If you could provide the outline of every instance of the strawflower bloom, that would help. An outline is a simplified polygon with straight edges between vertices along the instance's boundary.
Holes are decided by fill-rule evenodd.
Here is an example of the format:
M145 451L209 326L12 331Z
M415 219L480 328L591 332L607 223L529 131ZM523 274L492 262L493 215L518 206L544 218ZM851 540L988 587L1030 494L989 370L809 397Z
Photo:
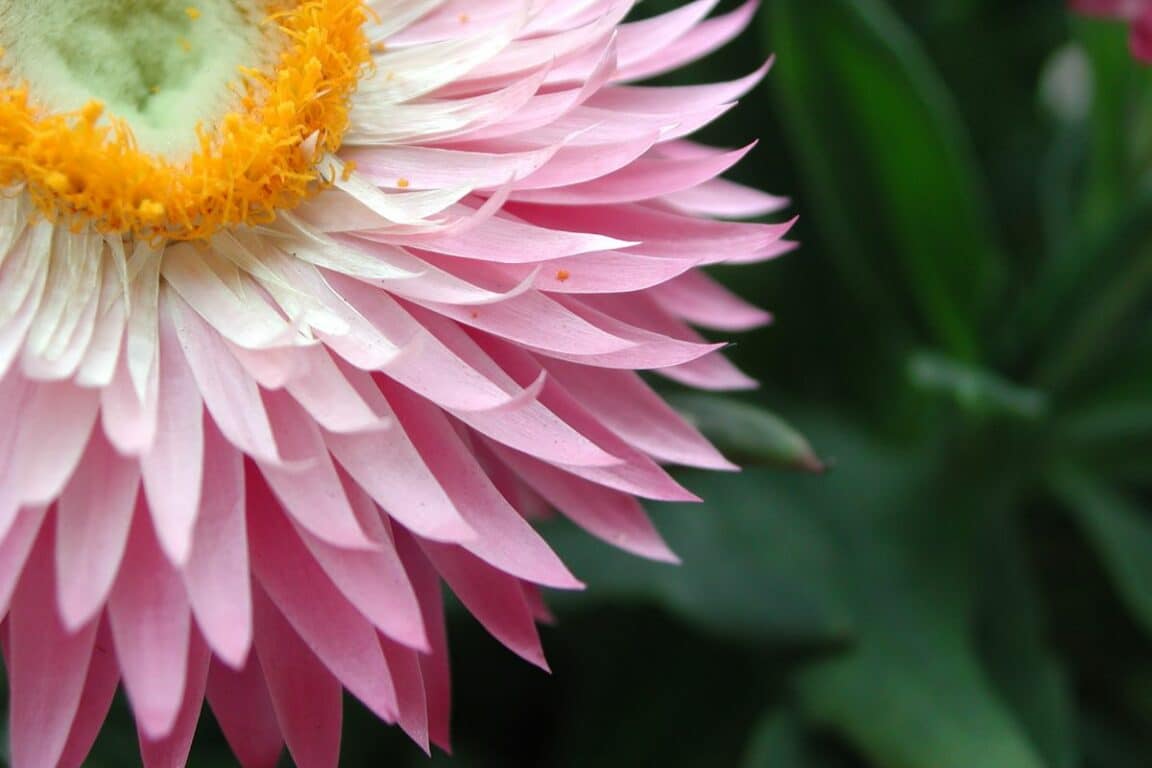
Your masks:
M1143 61L1152 63L1152 0L1070 0L1073 9L1086 15L1120 18L1131 22L1130 45L1134 56Z
M243 766L274 766L284 744L302 768L338 763L343 689L424 746L448 744L449 684L441 580L494 636L531 663L545 666L534 622L546 615L537 589L581 586L528 522L554 510L612 544L647 558L673 560L636 499L692 499L659 465L732 466L653 392L637 370L713 391L754 386L692 328L740 331L766 323L767 314L736 299L697 269L705 264L758 262L787 250L786 226L730 222L778 210L782 200L717 178L748 150L717 150L687 141L763 76L689 88L628 85L676 68L725 44L749 22L753 6L713 17L714 0L698 0L660 16L626 23L632 0L0 0L0 604L4 660L9 674L11 757L16 768L81 765L121 683L129 700L146 766L183 765L205 699Z

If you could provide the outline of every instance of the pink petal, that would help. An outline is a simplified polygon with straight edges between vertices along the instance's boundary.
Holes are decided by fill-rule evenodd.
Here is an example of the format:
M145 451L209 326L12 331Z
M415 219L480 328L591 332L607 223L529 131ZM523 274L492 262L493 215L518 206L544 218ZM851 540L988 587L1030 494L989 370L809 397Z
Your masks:
M457 546L439 544L432 542L422 542L420 546L459 599L493 636L515 653L536 666L548 670L532 614L518 580L490 566Z
M401 530L395 530L397 550L417 592L432 649L431 654L421 654L420 661L428 712L429 734L431 741L446 751L450 751L451 683L448 665L448 649L440 580L435 570L412 536Z
M628 552L658 561L673 562L678 561L661 537L634 496L616 491L569 475L554 467L498 446L492 446L494 452L524 480L566 516L590 533Z
M108 385L114 376L119 359L126 321L126 313L120 277L113 268L107 265L104 271L100 306L95 321L95 327L76 378L76 384L87 387L99 387Z
M382 633L413 649L427 651L428 643L416 595L377 507L364 492L349 481L345 485L350 502L373 544L373 548L366 550L341 549L317 538L298 526L297 531L312 556L345 597Z
M699 25L718 4L718 0L697 0L672 10L641 21L635 21L624 25L620 28L621 65L626 66L637 61L642 61L681 38Z
M397 409L397 413L418 448L449 494L454 498L478 536L462 544L464 548L499 569L520 578L554 587L572 589L582 587L543 540L495 488L468 448L439 411L416 396L392 385L386 391Z
M138 726L145 737L158 740L171 733L177 724L185 694L190 629L190 614L186 593L178 574L161 551L146 511L137 509L123 563L108 605L111 627L124 683Z
M332 359L330 353L321 346L299 353L307 356L309 365L307 374L287 383L286 389L317 423L326 430L337 433L350 433L379 430L386 427L387 423L374 413L359 395Z
M137 500L139 484L139 467L136 462L118 454L99 431L94 431L84 458L59 500L57 507L55 560L60 611L66 626L75 630L90 621L102 611L121 565Z
M13 597L9 620L8 670L10 685L10 716L12 761L16 766L55 766L64 752L73 722L79 710L97 631L97 622L93 620L75 632L68 632L61 622L55 606L55 578L52 562L53 538L50 531L39 539L30 556L18 589Z
M530 263L583 254L619 249L634 245L634 241L578 231L573 221L572 231L555 228L538 227L508 216L497 216L463 232L432 233L388 238L389 242L461 258L485 262Z
M568 472L608 487L647 498L672 501L691 501L697 498L680 485L646 455L632 447L618 437L556 382L549 379L541 395L541 402L567 422L608 451L624 460L620 464L608 467L564 466ZM510 345L489 341L486 349L512 374L524 382L539 375L540 364L528 354Z
M628 68L620 73L621 78L634 79L645 78L664 73L700 58L734 39L750 22L758 5L758 0L749 0L737 9L727 14L703 21L672 43L658 48L649 47L650 55L645 57L642 62Z
M691 466L721 470L736 469L703 436L661 398L637 375L630 372L592 369L553 359L544 363L557 382L619 437L633 446L660 460Z
M158 368L154 365L150 366L146 380L143 399L137 389L126 357L121 357L111 382L100 391L101 415L103 429L109 440L118 450L125 454L140 455L148 451L154 441L157 427L157 408Z
M162 738L153 740L142 729L139 734L139 744L145 768L178 768L186 764L202 707L210 657L208 648L198 634L193 632L189 645L185 674L187 680L175 723L170 732Z
M69 383L45 383L36 385L29 400L24 405L18 421L9 422L9 429L17 430L15 446L11 461L5 469L8 477L18 486L21 502L26 505L45 504L52 502L59 495L80 459L95 421L99 400L95 392L78 388Z
M247 535L244 511L245 493L243 458L224 438L212 422L205 421L205 473L211 480L204 488L188 561L182 570L182 577L196 622L210 648L224 662L238 668L245 664L252 641L252 613Z
M342 716L342 686L309 649L260 588L253 591L256 622L255 643L277 721L293 760L299 768L337 768L339 759Z
M250 485L249 523L251 534L253 568L261 585L268 596L302 639L339 681L383 719L394 722L396 714L395 691L374 629L347 600L319 567L276 505L268 503L267 492L254 483Z
M215 330L210 327L178 297L169 291L167 303L182 348L205 404L216 424L231 443L251 456L272 463L282 463L256 384L232 355Z
M429 732L428 711L423 674L421 667L421 654L409 647L403 646L382 633L380 637L380 644L396 687L399 711L398 722L401 727L426 753L430 752L429 745Z
M746 331L765 325L771 321L770 314L740 299L702 272L690 272L653 289L650 294L664 311L700 327L731 331Z
M276 768L283 746L283 739L261 665L256 655L252 655L241 669L235 670L215 661L210 664L207 685L207 697L215 717L233 751L244 768Z
M9 466L18 447L19 430L18 426L26 405L34 390L35 385L20 374L13 373L0 379L0 423L12 425L9 429L0 430L0 466ZM3 536L14 522L20 505L20 489L15 482L0 483L0 546Z
M326 435L326 442L333 455L355 482L395 519L423 537L435 540L460 541L472 538L476 535L425 463L402 429L395 427L384 432L352 435Z
M188 558L192 543L192 534L200 501L204 457L203 408L198 388L180 345L170 313L164 311L161 315L157 431L151 449L142 458L141 465L149 509L162 547L166 555L176 564L183 564Z
M86 759L107 716L120 680L120 674L113 648L113 641L107 621L101 621L95 641L90 665L76 716L69 733L68 742L59 763L60 768L80 768Z
M663 87L614 85L600 90L587 101L589 106L625 112L652 112L674 114L717 106L737 100L761 82L774 62L770 58L761 68L747 76L728 82L686 86Z
M544 597L540 588L531 584L522 584L525 599L531 611L535 621L542 624L552 625L556 621L555 617L549 609L545 602Z
M559 188L517 192L513 196L513 200L558 205L595 205L625 203L647 200L663 195L690 189L711 179L735 165L751 150L752 145L719 156L677 160L643 157L624 168L591 181Z
M276 441L285 459L294 463L288 468L259 462L262 474L291 517L317 537L337 547L372 549L372 544L360 526L347 498L320 431L303 410L290 396L282 392L266 392L263 398Z
M621 463L619 459L601 448L538 401L543 379L523 380L523 385L500 366L469 333L450 321L428 310L413 308L414 315L455 355L506 391L518 391L517 395L501 407L479 411L449 410L454 416L477 431L511 447L531 453L549 461L578 466L611 466Z
M0 616L7 615L12 597L43 523L46 513L45 507L40 506L19 509L8 532L0 539Z

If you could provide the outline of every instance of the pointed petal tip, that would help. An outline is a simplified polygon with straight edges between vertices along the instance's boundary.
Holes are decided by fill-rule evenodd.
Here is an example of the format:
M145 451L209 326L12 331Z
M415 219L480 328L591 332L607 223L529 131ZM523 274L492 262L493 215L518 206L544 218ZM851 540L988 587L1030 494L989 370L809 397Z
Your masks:
M546 579L536 580L532 582L541 587L567 591L583 591L588 586L565 569L563 574L550 577Z
M192 533L195 523L195 518L189 520L185 530L173 530L174 526L169 523L163 526L157 525L157 536L162 552L172 565L179 569L185 568L191 558L192 544Z
M717 460L705 466L700 466L699 468L713 471L733 473L741 473L743 468L739 465L732 462L720 455Z
M57 593L57 613L64 628L71 634L78 632L103 610L103 605L92 605L85 603L80 603L70 594Z
M681 558L665 544L661 542L662 547L647 547L642 551L634 549L634 553L653 561L656 562L674 566L679 566L683 562Z
M137 728L142 737L153 742L162 741L172 733L176 725L180 710L179 706L181 702L177 701L176 706L168 707L146 706L138 708L133 704L133 713Z
M541 649L538 647L530 652L516 652L519 656L541 670L545 673L551 675L552 671Z
M680 565L682 561L678 555L673 552L662 538L644 539L635 539L631 537L619 537L608 540L612 545L626 552L651 561L673 565Z
M670 480L668 489L660 493L658 497L654 496L650 497L652 501L681 503L700 503L704 500L693 492L678 483Z
M221 663L232 670L238 672L246 668L252 649L252 635L250 626L244 639L238 639L234 642L223 643L218 640L211 646L213 657Z

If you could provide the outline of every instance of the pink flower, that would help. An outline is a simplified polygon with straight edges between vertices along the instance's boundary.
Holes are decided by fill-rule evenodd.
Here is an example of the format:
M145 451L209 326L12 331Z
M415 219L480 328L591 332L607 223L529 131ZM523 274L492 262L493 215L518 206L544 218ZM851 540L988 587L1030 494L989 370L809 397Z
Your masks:
M1131 22L1131 34L1130 41L1133 55L1143 61L1152 62L1152 0L1071 0L1073 9L1086 15L1091 15L1120 18Z
M592 534L646 558L674 560L636 499L692 499L659 465L733 468L635 372L648 369L688 386L721 391L755 386L691 327L742 332L769 320L698 271L703 265L754 263L787 251L786 226L726 221L778 211L783 200L717 178L749 150L716 150L687 140L761 80L763 70L731 83L676 88L629 85L713 52L747 25L754 5L709 19L717 0L698 0L656 18L625 23L635 0L312 0L157 2L59 0L6 6L0 25L0 367L0 608L9 681L12 761L17 768L81 765L121 682L137 722L146 765L183 765L205 698L244 766L273 766L284 743L303 768L338 763L343 688L422 745L448 745L449 689L441 579L497 639L533 664L545 665L534 622L545 613L537 589L581 587L528 522L554 508Z

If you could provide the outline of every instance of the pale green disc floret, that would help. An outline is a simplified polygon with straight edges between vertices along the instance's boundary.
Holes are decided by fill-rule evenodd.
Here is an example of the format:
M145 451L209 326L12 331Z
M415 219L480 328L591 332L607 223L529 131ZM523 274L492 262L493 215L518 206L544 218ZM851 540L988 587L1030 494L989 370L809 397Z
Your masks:
M235 97L229 85L237 81L239 67L263 67L267 62L263 16L254 0L0 0L0 44L6 53L0 62L13 83L26 82L33 100L53 110L70 111L94 100L103 102L108 112L127 121L141 149L173 158L196 149L196 124L207 124L231 107Z

